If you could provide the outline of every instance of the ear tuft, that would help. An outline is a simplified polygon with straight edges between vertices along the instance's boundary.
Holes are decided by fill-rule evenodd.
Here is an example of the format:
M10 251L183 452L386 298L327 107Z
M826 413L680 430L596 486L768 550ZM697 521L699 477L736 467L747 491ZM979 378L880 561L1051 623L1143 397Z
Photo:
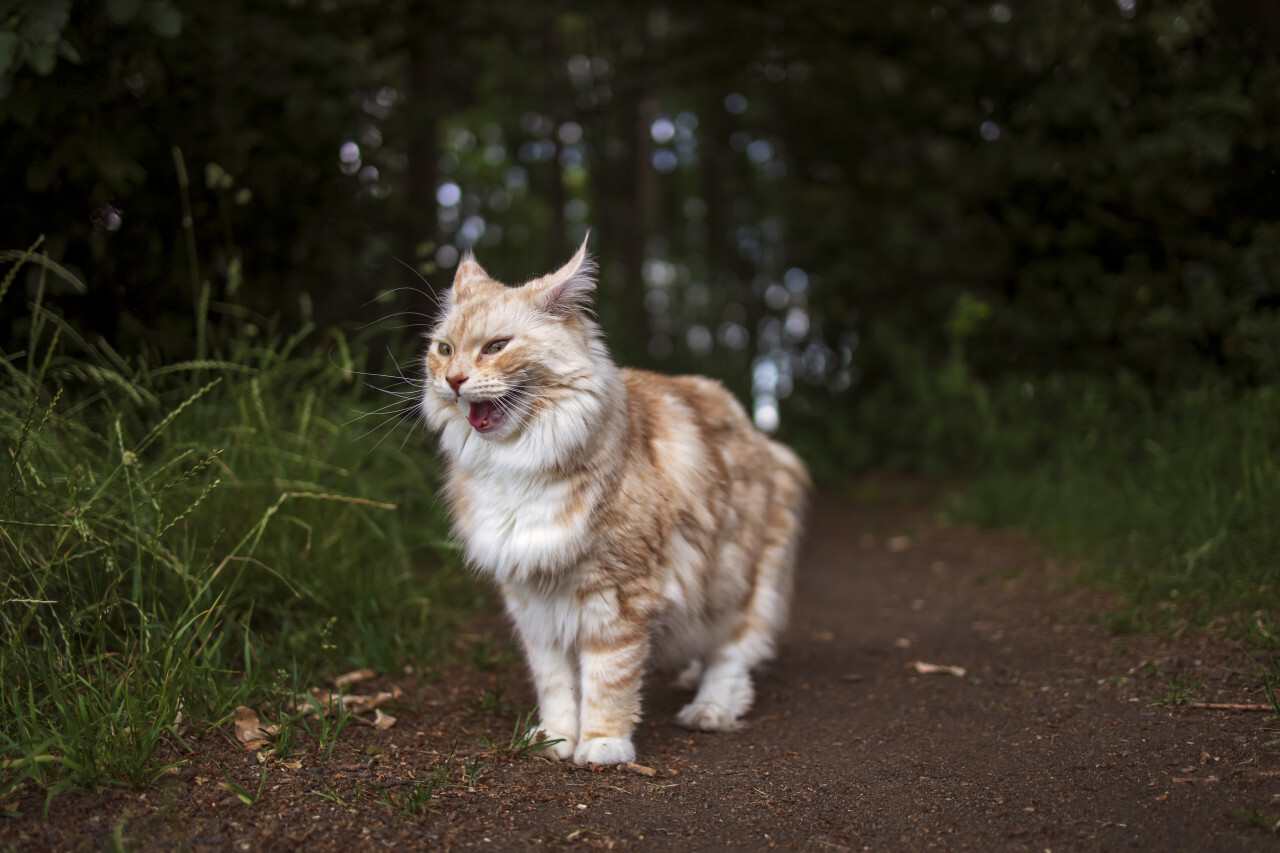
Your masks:
M587 237L583 242L576 254L560 269L539 281L539 292L536 297L536 303L539 310L556 317L564 318L576 313L590 310L592 297L596 287L597 264L587 253Z
M452 287L454 294L458 296L467 296L475 284L488 278L488 276L475 259L473 254L469 249L463 256L456 270Z

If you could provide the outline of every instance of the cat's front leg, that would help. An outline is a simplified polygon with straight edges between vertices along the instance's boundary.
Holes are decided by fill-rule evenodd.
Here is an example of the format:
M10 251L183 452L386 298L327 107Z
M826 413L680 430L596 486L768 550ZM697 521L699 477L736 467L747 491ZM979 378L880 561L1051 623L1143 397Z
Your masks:
M578 744L578 706L576 680L571 656L564 648L551 646L532 645L526 642L526 654L538 698L540 719L538 726L545 740L557 741L546 748L546 754L560 760L572 757Z
M579 652L582 697L580 727L581 738L573 757L576 764L618 764L634 761L636 754L631 738L635 725L640 719L640 690L649 644L647 631L621 626L610 626L604 630L584 637Z
M560 760L571 759L578 744L579 722L578 677L573 657L554 621L554 608L543 598L505 585L503 592L523 647L537 696L540 718L538 727L545 739L558 742L547 747L545 754Z

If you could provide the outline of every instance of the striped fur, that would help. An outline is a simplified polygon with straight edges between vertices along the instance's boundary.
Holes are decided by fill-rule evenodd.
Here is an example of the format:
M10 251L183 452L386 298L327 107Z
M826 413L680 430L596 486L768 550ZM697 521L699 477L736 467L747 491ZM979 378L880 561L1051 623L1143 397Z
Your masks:
M521 641L537 692L543 732L562 741L549 752L577 763L615 764L635 759L631 733L640 718L640 682L649 664L686 666L682 681L698 691L678 716L680 724L700 730L732 730L753 702L750 669L770 656L786 619L808 476L796 454L755 431L741 405L718 383L702 377L669 377L615 366L588 311L595 282L585 244L559 271L512 288L490 279L470 255L461 262L425 355L427 387L421 406L448 464L447 494L455 529L472 564L497 582Z

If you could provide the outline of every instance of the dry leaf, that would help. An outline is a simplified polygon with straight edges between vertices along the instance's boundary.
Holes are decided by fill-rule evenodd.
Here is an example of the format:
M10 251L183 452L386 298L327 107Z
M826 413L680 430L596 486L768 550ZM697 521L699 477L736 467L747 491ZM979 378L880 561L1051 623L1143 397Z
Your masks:
M626 762L624 766L630 772L648 777L652 777L656 776L656 771L652 768L632 762Z
M338 687L372 678L376 675L375 671L369 667L346 673L333 679L333 684Z
M403 692L399 687L395 687L389 692L383 691L371 696L365 695L359 695L343 696L342 701L343 709L351 713L365 713L402 696Z
M397 718L391 715L387 714L380 710L375 710L374 727L380 730L385 730L395 725Z
M887 543L887 547L890 552L899 553L908 550L911 545L911 539L906 536L896 536L889 539Z
M264 739L253 739L244 743L244 748L247 750L251 750L255 751L269 745L271 741Z
M921 661L917 661L909 665L917 672L921 674L928 674L945 673L953 675L957 677L963 677L967 674L965 668L958 666L939 665L928 663Z
M239 706L236 710L234 724L237 739L246 744L251 741L262 740L269 738L269 733L262 728L260 719L254 710L245 706Z

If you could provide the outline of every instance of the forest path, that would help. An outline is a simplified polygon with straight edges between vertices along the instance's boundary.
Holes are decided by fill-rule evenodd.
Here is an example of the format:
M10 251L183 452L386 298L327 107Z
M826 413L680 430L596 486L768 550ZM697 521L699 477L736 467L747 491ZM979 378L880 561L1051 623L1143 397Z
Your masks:
M46 823L34 792L23 803L28 816L0 823L0 841L24 849L102 849L115 832L139 849L252 850L459 849L521 850L581 846L620 850L710 849L1103 851L1119 849L1221 851L1280 849L1277 836L1235 812L1280 816L1280 750L1266 743L1277 736L1270 714L1173 707L1155 703L1174 678L1196 683L1200 700L1243 703L1263 702L1244 656L1227 641L1112 638L1091 617L1105 605L1098 593L1061 588L1068 572L1023 536L944 524L910 486L862 486L863 496L825 494L815 501L788 639L778 660L757 678L757 702L741 732L685 732L672 719L687 697L660 674L650 678L644 720L637 733L638 761L653 771L575 768L536 757L473 756L486 764L474 784L444 788L414 809L414 787L458 738L505 740L515 719L511 710L483 710L508 682L519 704L531 702L518 662L509 660L484 670L460 664L435 683L407 684L398 724L388 731L353 727L326 761L313 749L290 764L248 756L228 739L203 738L188 763L150 792L59 796ZM964 674L918 672L919 661L964 669ZM224 780L253 795L249 805Z

